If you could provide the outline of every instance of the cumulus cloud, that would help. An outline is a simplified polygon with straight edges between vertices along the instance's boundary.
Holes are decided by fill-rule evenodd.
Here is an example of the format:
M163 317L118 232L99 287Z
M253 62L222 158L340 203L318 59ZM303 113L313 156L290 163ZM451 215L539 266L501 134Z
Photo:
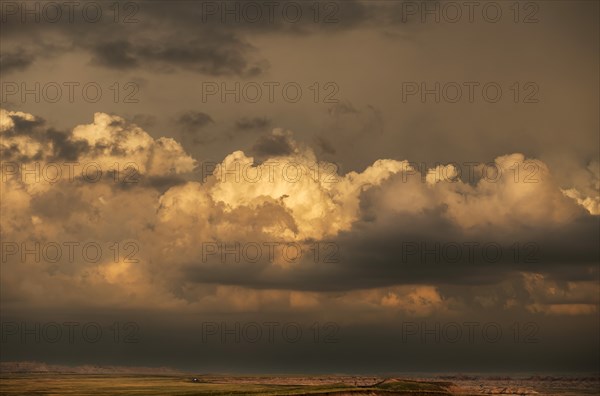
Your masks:
M563 224L580 215L580 209L562 194L546 165L538 160L526 159L523 154L516 153L496 158L487 176L479 178L474 185L459 179L457 170L453 165L441 166L428 170L423 184L421 174L409 166L401 177L397 177L386 190L382 192L380 203L387 209L398 212L419 213L426 209L441 208L444 216L461 227L467 229L483 225L493 225L513 228L527 224ZM474 165L474 171L481 175L484 164ZM525 170L530 168L531 175L524 177Z
M379 159L361 172L340 173L335 165L319 159L311 147L295 140L291 131L276 128L254 146L261 159L237 150L228 155L203 180L195 173L198 161L186 153L178 142L169 138L153 138L141 128L115 115L96 113L91 123L77 126L57 139L42 121L29 113L1 110L2 153L11 153L2 169L2 231L4 241L34 243L99 241L107 250L110 243L136 241L135 261L107 256L95 263L66 260L38 265L34 275L30 263L19 265L20 255L10 255L5 264L11 267L1 281L11 301L50 304L70 301L97 306L108 305L120 299L133 306L209 309L217 303L225 310L288 308L305 312L326 304L348 313L359 303L385 316L397 311L419 316L451 312L458 306L495 301L503 310L521 300L529 312L553 314L588 314L596 312L597 303L588 296L598 288L588 281L591 273L560 287L560 267L547 266L547 278L538 278L539 270L505 260L497 267L462 262L454 267L398 266L398 238L419 236L430 241L481 241L482 234L505 241L533 230L571 230L574 224L594 222L594 209L560 189L546 164L518 153L497 157L492 164L503 176L466 181L453 164L434 167L423 174L407 161ZM222 260L222 254L205 249L240 244L293 243L307 253L319 242L334 242L343 254L331 262L315 262L306 256L296 262L278 254L273 258ZM497 283L508 273L525 273L521 295L486 298L485 294L471 300L440 286L472 278L474 283ZM92 182L76 171L74 178L56 178L54 163L62 166L71 161L110 171ZM536 182L524 183L515 169L533 166ZM597 250L569 257L584 269ZM57 154L57 145L74 147L70 161ZM129 184L115 173L115 163L133 178ZM159 178L181 178L175 183L158 183ZM585 294L578 294L578 282L585 282ZM42 177L31 177L37 163Z

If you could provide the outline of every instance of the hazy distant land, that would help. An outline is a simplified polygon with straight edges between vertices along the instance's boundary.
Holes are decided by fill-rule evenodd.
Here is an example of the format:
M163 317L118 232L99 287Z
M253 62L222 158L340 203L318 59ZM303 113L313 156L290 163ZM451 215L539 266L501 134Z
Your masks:
M247 395L403 395L488 395L492 394L515 395L600 395L600 377L572 377L530 376L525 378L489 376L446 375L429 378L406 376L392 377L335 375L308 376L294 375L237 376L214 374L196 374L165 368L106 366L85 365L72 367L33 362L0 362L0 395L7 395Z

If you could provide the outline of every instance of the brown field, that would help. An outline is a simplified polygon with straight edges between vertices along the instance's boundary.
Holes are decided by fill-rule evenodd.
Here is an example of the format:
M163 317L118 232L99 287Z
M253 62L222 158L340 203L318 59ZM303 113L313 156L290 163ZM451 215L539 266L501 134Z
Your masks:
M337 395L478 395L595 395L600 394L597 378L570 379L545 377L524 379L451 377L444 380L406 379L345 376L317 376L313 377L297 376L226 376L206 375L194 377L190 375L104 374L56 373L41 372L39 373L3 373L0 377L0 395L7 395L158 395ZM193 377L199 381L194 383Z
M365 384L365 380L342 377L338 378L334 377L309 379L302 377L196 377L201 382L193 382L190 376L156 376L102 374L98 375L80 374L40 374L28 373L4 375L0 376L0 394L5 395L211 395L367 395L420 395L424 394L439 395L449 395L450 382L426 382L389 379Z

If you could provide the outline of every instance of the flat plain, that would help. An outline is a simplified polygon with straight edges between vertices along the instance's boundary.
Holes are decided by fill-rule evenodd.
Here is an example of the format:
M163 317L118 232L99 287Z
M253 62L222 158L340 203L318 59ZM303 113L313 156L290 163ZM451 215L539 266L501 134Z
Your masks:
M450 395L448 388L452 383L446 382L430 382L388 379L370 381L360 378L336 377L308 379L304 377L235 377L217 376L205 377L175 376L106 375L66 374L38 374L28 373L4 375L0 376L0 394L5 395L146 395L308 395L393 395L398 394L409 395Z
M576 378L546 377L519 379L492 377L455 377L439 379L366 377L354 376L266 376L182 375L112 374L51 373L39 373L4 373L0 375L0 395L44 395L48 396L69 395L85 396L90 395L144 395L148 396L161 395L177 395L181 396L204 395L333 395L337 396L352 395L356 396L363 395L377 396L382 395L508 395L600 395L598 378Z

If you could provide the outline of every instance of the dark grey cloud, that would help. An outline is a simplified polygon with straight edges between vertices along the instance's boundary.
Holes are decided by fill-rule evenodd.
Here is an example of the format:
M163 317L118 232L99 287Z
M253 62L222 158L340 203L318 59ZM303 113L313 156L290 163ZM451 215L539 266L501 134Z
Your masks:
M280 33L295 35L306 35L324 32L348 30L361 25L368 25L384 20L387 13L386 8L376 4L353 0L312 2L285 0L277 2L259 1L249 5L242 2L234 2L226 3L218 1L208 5L196 2L179 2L177 7L167 6L159 2L149 1L139 3L144 15L155 17L163 16L168 20L177 20L181 24L191 28L208 27L214 29L225 27L229 30L244 33L261 34Z
M252 77L262 73L263 69L260 65L252 64L246 57L246 53L252 47L230 35L221 35L214 33L209 41L202 39L196 39L185 42L181 42L174 37L166 39L161 42L155 42L151 44L136 46L131 50L141 61L148 65L155 63L159 65L176 65L184 69L215 76L227 76L236 75Z
M119 70L124 70L136 68L158 72L171 71L178 68L215 76L241 76L250 77L263 74L268 68L268 61L254 56L256 49L248 42L248 34L279 34L308 35L327 31L348 30L364 24L374 23L387 13L386 7L368 5L360 1L348 1L315 3L286 1L279 2L273 18L268 17L269 2L257 2L264 17L257 21L245 18L246 5L242 2L204 2L215 4L218 8L215 14L205 9L202 2L188 2L140 1L126 3L118 16L123 20L114 22L114 11L102 5L102 17L97 22L83 16L82 11L88 2L96 7L98 3L88 0L78 3L73 21L68 17L70 10L62 4L63 17L50 22L40 6L37 15L29 14L26 24L22 22L20 12L3 14L3 31L6 41L38 48L37 52L69 53L75 48L90 53L92 62L98 66ZM34 54L13 53L7 54L3 62L5 71L27 68L34 61ZM241 7L237 14L242 15L240 21L221 15L221 7ZM66 45L57 45L55 40L39 39L49 33L60 35L61 39L72 42ZM293 17L297 11L301 16L296 22ZM165 37L164 31L175 33Z
M274 267L265 260L257 263L231 262L224 268L218 260L213 263L189 263L184 277L203 283L228 284L262 289L283 288L308 291L333 292L415 284L468 286L487 285L492 287L523 272L542 273L550 279L562 282L593 281L600 275L595 263L600 262L600 246L594 242L600 238L597 216L590 215L582 207L577 220L560 226L522 225L512 224L510 232L494 225L484 225L471 229L462 228L443 216L447 209L444 205L425 209L421 214L393 213L383 208L381 192L393 185L402 186L401 176L395 176L379 187L374 187L361 195L361 219L354 224L352 229L321 243L324 247L328 242L332 260L318 261L308 258L289 269Z
M45 120L43 118L37 117L33 119L28 119L15 114L9 116L13 122L14 126L6 132L7 136L26 135L31 135L35 134L39 132L39 127L45 124Z
M195 133L202 128L209 124L214 123L214 121L211 116L205 113L198 111L193 111L193 110L182 114L177 118L176 122L182 129L184 131L188 133Z
M0 72L5 73L10 73L10 72L23 70L30 66L33 62L35 58L32 54L28 53L23 50L18 50L11 52L4 52L0 53Z
M99 44L93 47L92 51L93 55L93 61L100 65L116 69L130 69L139 66L139 62L132 54L132 46L128 41L122 40Z
M250 118L246 117L237 120L235 124L236 129L243 131L259 131L267 129L271 124L271 120L266 117L254 117Z
M181 69L216 76L255 76L262 73L268 66L267 61L253 59L254 48L243 38L236 33L230 32L226 25L219 24L214 26L200 24L196 21L189 21L176 11L171 11L179 8L165 2L149 2L154 4L138 4L140 16L136 23L116 23L107 16L110 10L103 9L104 17L96 23L87 22L81 15L71 22L65 17L51 24L43 17L37 23L32 20L27 23L21 23L20 15L9 15L3 27L5 45L9 44L31 48L36 48L36 53L50 53L54 56L75 50L90 54L92 64L110 69L121 70L141 69L157 72L171 72ZM31 65L34 59L33 55L8 53L3 61L5 71L19 68L23 69ZM59 38L58 40L40 39L45 33L47 37ZM80 4L83 9L86 2ZM163 29L167 24L170 29Z
M294 150L287 135L266 135L260 137L252 147L250 151L251 153L259 158L268 157L290 155Z
M586 224L574 229L557 230L546 235L542 229L524 239L475 237L461 234L460 230L446 225L445 231L452 232L442 236L431 235L430 229L425 228L422 217L388 216L388 228L380 230L381 222L357 224L354 230L330 241L320 241L321 246L328 246L336 262L315 262L310 259L303 260L292 269L273 268L266 260L258 263L230 262L225 266L216 258L213 263L189 263L182 277L202 283L226 284L261 289L280 288L305 291L336 292L414 284L453 285L458 288L481 286L494 287L522 272L542 273L549 279L562 282L595 281L599 275L595 264L599 254L593 243L599 236L596 219L589 219ZM440 251L445 246L460 246L462 257L456 261L451 261ZM483 246L492 246L490 252L500 248L502 255L499 259L483 256ZM530 250L521 248L521 258L517 261L513 256L515 243L535 247ZM466 244L473 246L474 258L470 259L467 254ZM443 229L443 222L430 220L429 225L433 223ZM587 248L583 252L577 248L579 244L586 244ZM531 262L525 262L525 255L530 254ZM448 251L454 259L454 249L449 247ZM412 224L413 232L407 232L408 224Z
M129 118L129 119L132 123L137 125L145 129L148 129L155 126L157 122L157 117L153 115L149 114L136 114Z
M32 120L21 117L18 115L10 115L14 125L12 128L4 132L5 137L9 137L21 135L28 136L41 143L51 145L52 151L49 160L62 160L73 161L78 159L80 155L90 150L89 145L83 141L71 141L69 138L70 132L59 131L51 127L47 127L44 119L37 117ZM17 152L16 147L9 147L8 149L4 149L1 153L5 160L10 161L21 161L26 162L40 160L43 156L42 149L32 156L25 158Z
M86 141L75 141L69 140L69 134L51 129L49 129L46 133L49 139L53 142L54 152L54 158L69 161L74 161L78 159L80 155L90 150L90 148Z

